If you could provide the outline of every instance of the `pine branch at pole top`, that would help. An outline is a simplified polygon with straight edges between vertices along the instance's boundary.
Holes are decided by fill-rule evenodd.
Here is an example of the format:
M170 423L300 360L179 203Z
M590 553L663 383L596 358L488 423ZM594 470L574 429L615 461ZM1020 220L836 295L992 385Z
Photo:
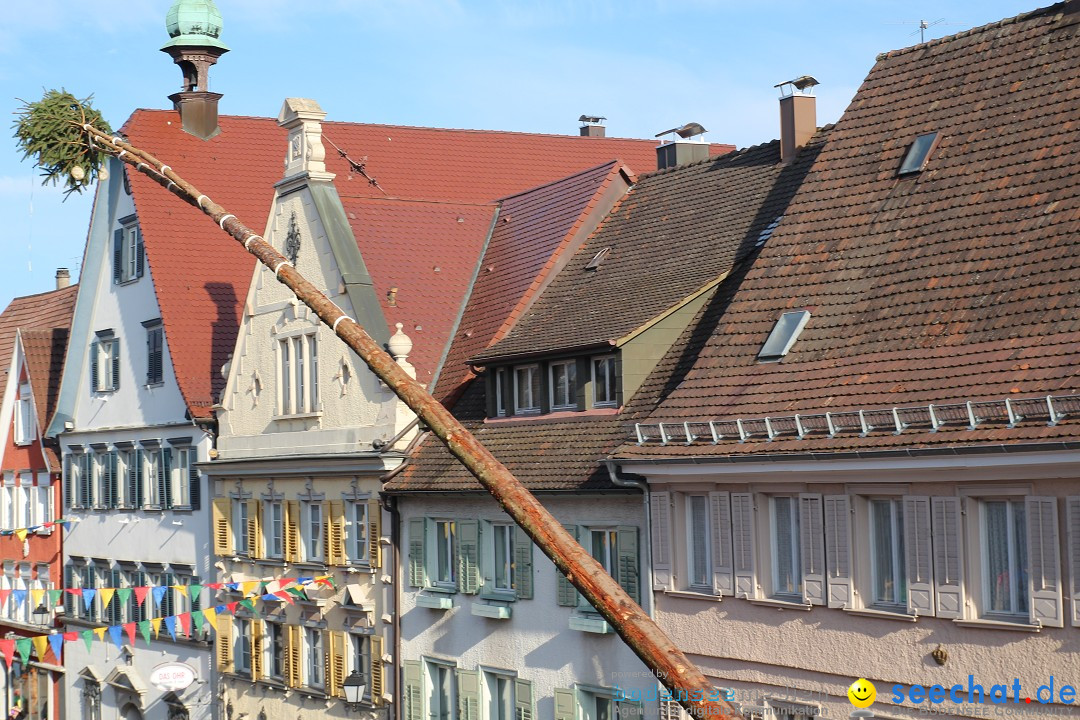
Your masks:
M412 378L352 319L297 271L288 259L237 218L152 155L87 123L81 124L90 145L125 162L213 219L221 229L244 246L344 341L445 444L566 577L599 612L688 712L697 717L742 718L732 705L716 697L713 686L643 610L536 499L449 411Z

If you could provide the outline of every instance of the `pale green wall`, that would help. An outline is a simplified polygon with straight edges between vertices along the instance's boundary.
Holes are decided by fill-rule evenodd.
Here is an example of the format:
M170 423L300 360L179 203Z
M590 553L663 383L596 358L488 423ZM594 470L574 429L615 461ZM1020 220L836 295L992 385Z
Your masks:
M694 318L699 310L712 295L712 292L705 292L663 319L647 330L623 345L621 349L622 377L622 392L623 404L630 399L671 346Z

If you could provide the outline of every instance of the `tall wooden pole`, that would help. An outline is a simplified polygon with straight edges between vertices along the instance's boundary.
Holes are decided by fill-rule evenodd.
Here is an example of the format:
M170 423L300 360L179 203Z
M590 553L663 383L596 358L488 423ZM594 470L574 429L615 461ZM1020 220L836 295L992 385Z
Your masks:
M608 622L683 707L696 717L742 718L734 708L718 696L713 686L629 595L506 468L453 415L390 357L358 324L298 272L286 258L251 229L156 158L117 137L111 137L88 124L81 125L92 145L122 160L209 216L227 233L244 246L365 361L372 371L401 398L477 479L554 564Z

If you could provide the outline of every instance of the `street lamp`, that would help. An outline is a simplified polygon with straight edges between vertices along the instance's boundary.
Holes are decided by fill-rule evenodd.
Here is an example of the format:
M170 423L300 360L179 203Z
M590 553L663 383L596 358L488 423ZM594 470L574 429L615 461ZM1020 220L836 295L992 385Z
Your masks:
M33 612L35 622L42 625L47 624L51 618L51 610L45 605L44 598L37 608Z
M351 674L344 680L343 685L347 709L351 711L355 711L360 709L361 703L366 687L363 678L357 670L353 670Z

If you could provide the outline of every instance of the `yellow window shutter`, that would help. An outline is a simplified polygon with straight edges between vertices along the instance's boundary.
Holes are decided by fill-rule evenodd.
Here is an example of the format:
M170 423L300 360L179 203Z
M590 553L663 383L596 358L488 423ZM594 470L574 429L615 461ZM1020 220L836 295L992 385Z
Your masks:
M330 633L331 639L330 647L331 671L327 674L332 680L330 692L333 696L344 697L343 684L346 674L346 658L349 646L349 639L345 632L338 631Z
M233 634L233 620L231 616L222 614L217 616L217 629L216 643L218 671L230 674L233 670L233 656L232 652Z
M327 528L327 562L331 565L347 565L346 551L344 543L345 528L344 505L343 501L330 501Z
M287 684L291 687L299 687L302 683L302 628L299 626L288 626L288 670Z
M381 533L381 508L378 499L369 501L368 508L369 534L369 561L372 568L381 568L382 564L382 549L380 541Z
M263 558L263 545L261 515L262 503L256 500L248 500L248 525L247 529L248 539L248 551L251 558Z
M371 661L371 673L370 684L371 700L374 705L382 705L384 689L384 670L382 657L383 653L383 638L379 635L374 635L370 637Z
M222 556L232 555L233 551L231 519L231 500L228 496L220 498L214 498L213 505L214 551L215 555Z
M250 641L251 663L251 675L253 681L259 681L263 676L263 659L262 655L263 641L263 625L262 621L255 619L250 620L251 634Z
M284 558L286 562L296 562L300 560L298 553L299 549L299 538L300 510L298 501L285 501L285 521Z

